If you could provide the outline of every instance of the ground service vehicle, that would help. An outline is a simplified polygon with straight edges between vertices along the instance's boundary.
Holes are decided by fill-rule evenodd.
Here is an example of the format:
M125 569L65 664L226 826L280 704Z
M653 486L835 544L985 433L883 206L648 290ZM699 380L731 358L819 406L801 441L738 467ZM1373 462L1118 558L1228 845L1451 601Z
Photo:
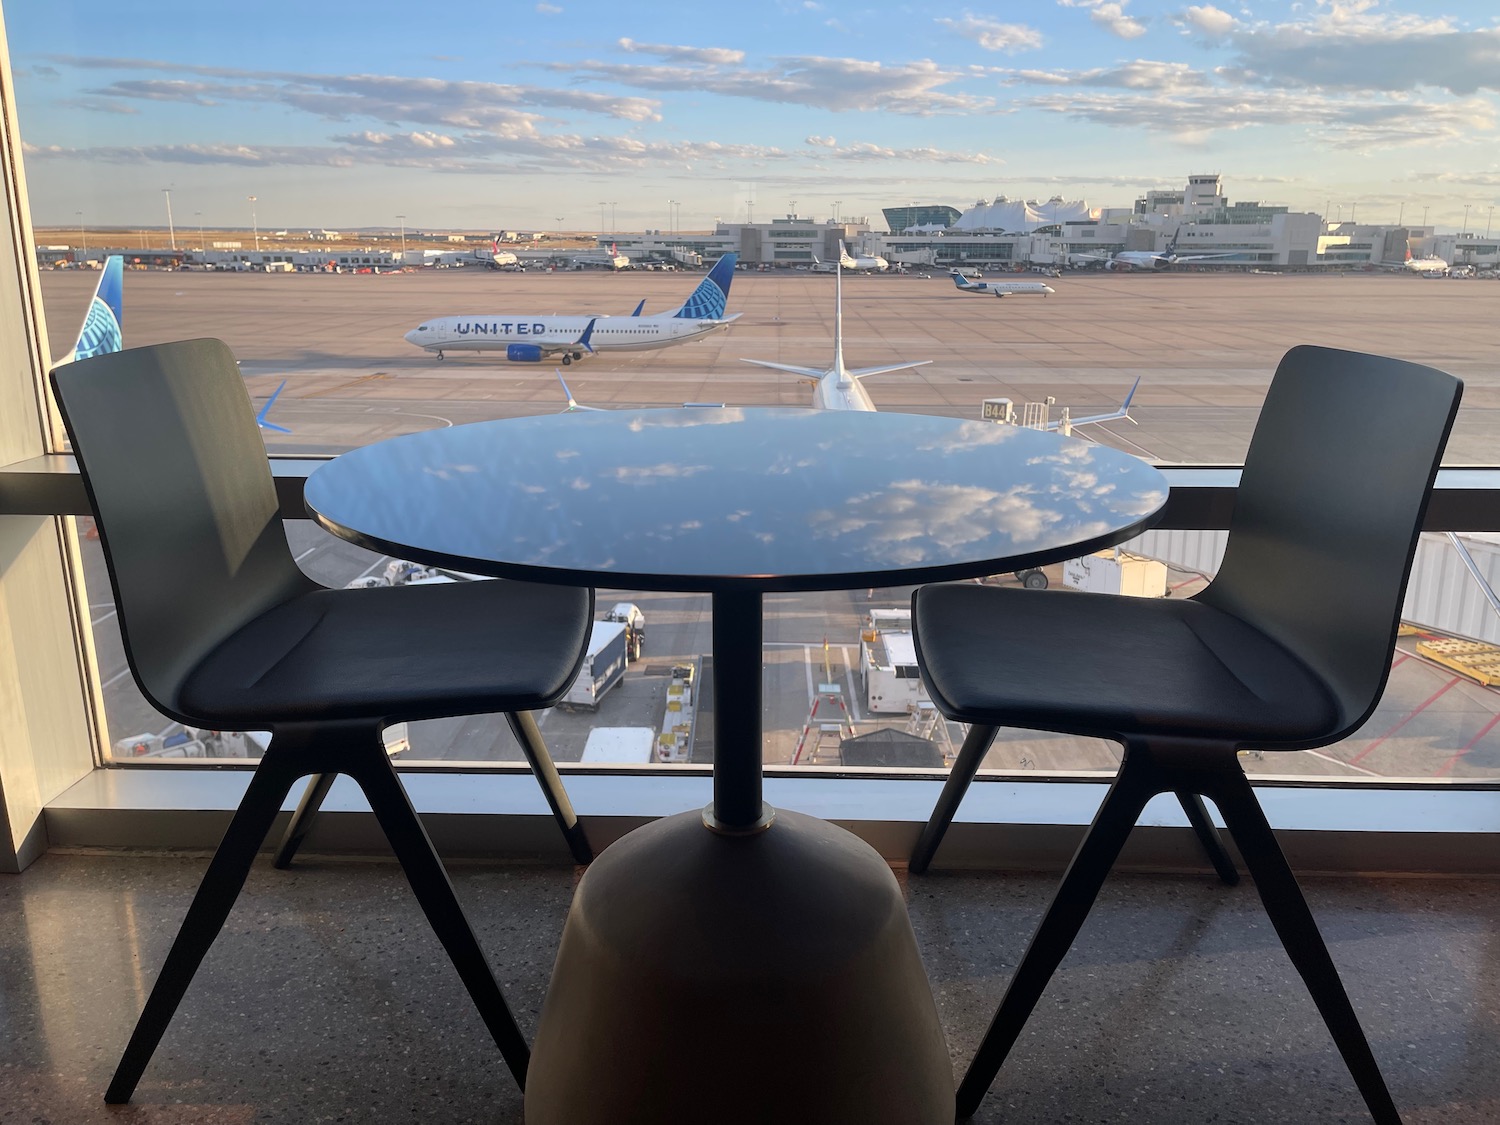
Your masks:
M626 627L626 653L628 661L638 660L642 653L644 638L644 615L635 603L617 602L604 616L603 621L623 623Z
M590 639L579 676L560 702L559 706L595 710L609 690L622 679L626 664L626 625L616 622L598 621L593 624Z

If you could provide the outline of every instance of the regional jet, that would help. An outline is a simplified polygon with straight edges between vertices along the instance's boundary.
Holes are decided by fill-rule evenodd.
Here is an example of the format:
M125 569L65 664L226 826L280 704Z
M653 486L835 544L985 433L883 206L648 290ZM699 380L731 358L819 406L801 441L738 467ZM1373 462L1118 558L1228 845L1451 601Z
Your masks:
M795 366L757 359L742 359L743 362L800 375L812 382L814 389L814 407L822 409L873 411L878 410L860 382L865 376L894 372L928 364L930 360L918 361L850 370L845 369L843 354L841 304L841 269L836 274L836 299L834 325L834 351L832 365L826 369Z
M637 312L630 316L567 316L528 314L461 315L435 318L404 334L408 342L443 359L446 352L499 352L509 362L538 363L550 356L560 355L563 366L596 352L658 349L698 339L730 326L741 314L724 315L737 255L729 252L715 264L684 305L671 311L644 317Z
M889 267L889 263L884 257L877 255L860 255L856 257L850 255L842 239L838 242L839 258L837 263L822 263L815 255L813 259L813 269L817 272L834 272L835 264L845 270L885 272Z
M989 294L999 298L1014 294L1026 294L1048 296L1056 291L1045 283L1034 281L977 281L969 280L954 269L951 274L958 290L966 293Z

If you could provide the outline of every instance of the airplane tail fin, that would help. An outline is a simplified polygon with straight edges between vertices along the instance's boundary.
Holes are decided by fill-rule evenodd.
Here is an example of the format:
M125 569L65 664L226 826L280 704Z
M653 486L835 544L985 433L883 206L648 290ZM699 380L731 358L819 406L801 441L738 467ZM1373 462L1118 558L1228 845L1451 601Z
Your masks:
M727 300L737 260L737 253L731 252L721 257L694 291L686 303L673 314L675 318L694 319L722 319L727 307Z
M1168 254L1173 254L1176 252L1178 239L1183 228L1179 225L1169 242L1165 252Z
M592 318L576 343L590 354L595 354L590 342L597 318Z
M123 350L123 257L111 254L106 260L77 338L71 350L56 361L56 365Z
M961 290L970 288L973 284L956 271L950 275L956 287Z
M281 433L292 433L289 428L270 422L267 415L285 386L287 382L284 378L256 414L256 420L259 428Z
M644 297L638 304L635 309L630 315L633 317L641 317L645 301Z

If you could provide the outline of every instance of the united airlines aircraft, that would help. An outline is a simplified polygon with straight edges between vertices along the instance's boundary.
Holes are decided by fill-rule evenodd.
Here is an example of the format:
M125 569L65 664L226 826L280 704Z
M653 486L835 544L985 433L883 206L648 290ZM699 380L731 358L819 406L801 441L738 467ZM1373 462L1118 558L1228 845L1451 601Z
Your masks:
M54 361L54 367L95 356L123 350L123 258L119 255L110 255L106 259L78 336L72 348Z
M95 290L77 338L70 350L54 360L53 367L124 350L123 331L123 258L118 254L106 258ZM286 384L284 379L256 414L257 423L260 428L290 434L289 429L269 421L268 413Z
M930 360L908 362L853 370L846 370L843 355L841 305L842 270L836 275L836 300L834 324L834 352L832 365L826 369L795 366L757 359L742 359L747 363L800 375L812 382L814 390L814 407L822 409L873 411L878 410L860 381L866 376L898 371L928 364Z
M730 326L741 314L725 315L737 254L730 253L719 259L682 307L652 316L632 316L478 315L441 317L426 321L404 335L407 341L442 358L446 352L499 352L508 362L537 363L560 354L563 366L596 352L658 349L698 339Z

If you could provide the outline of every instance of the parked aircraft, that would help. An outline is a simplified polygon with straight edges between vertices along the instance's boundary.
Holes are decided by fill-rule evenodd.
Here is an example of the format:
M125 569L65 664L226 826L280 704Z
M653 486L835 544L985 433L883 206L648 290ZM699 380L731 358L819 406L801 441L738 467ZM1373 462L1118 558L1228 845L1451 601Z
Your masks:
M1405 251L1405 260L1399 263L1377 263L1381 268L1411 272L1423 276L1446 276L1451 268L1448 262L1438 257L1430 255L1422 258L1413 258L1409 248Z
M834 272L835 264L845 270L883 272L889 269L889 263L884 257L877 255L860 255L856 257L850 255L842 239L838 242L839 258L837 263L823 262L814 255L812 269L817 272Z
M958 291L977 294L988 294L1001 298L1012 294L1049 295L1056 291L1044 282L1030 281L976 281L970 280L954 270L951 275Z
M508 362L537 363L558 354L564 366L595 352L651 350L688 342L728 327L741 314L724 315L737 255L729 252L717 262L681 308L649 316L640 315L640 305L631 316L483 315L449 316L428 320L404 335L407 341L442 358L446 352L501 352Z
M123 259L119 254L107 257L75 343L69 351L54 361L54 367L95 356L123 350Z
M1165 251L1120 251L1110 255L1068 254L1068 264L1102 262L1106 270L1129 269L1156 270L1169 269L1176 265L1229 259L1239 257L1241 252L1234 251L1202 254L1178 254L1177 243L1181 230L1180 226L1174 233Z
M118 255L107 256L77 338L69 351L53 361L56 366L124 350L123 331L123 257ZM263 429L286 433L292 431L268 420L268 412L287 383L284 379L256 414L257 423Z
M929 364L930 360L918 361L850 370L846 369L843 356L841 298L842 269L836 272L836 299L834 325L834 352L832 365L826 369L809 368L756 359L742 359L747 363L800 375L812 382L814 389L814 406L821 409L874 411L878 409L860 382L866 376L903 370Z

